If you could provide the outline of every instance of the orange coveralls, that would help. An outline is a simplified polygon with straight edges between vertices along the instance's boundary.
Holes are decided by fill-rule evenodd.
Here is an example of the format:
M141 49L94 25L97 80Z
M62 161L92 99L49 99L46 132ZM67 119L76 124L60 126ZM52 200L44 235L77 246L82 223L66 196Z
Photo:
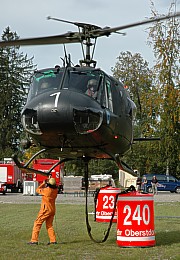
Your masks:
M55 201L57 197L58 189L56 188L45 187L45 183L42 183L36 190L37 193L42 195L42 198L41 207L36 220L35 220L33 229L32 234L31 242L38 242L39 233L42 225L45 220L46 222L46 227L50 241L51 242L56 242L56 238L55 233L53 227L53 221L55 213Z

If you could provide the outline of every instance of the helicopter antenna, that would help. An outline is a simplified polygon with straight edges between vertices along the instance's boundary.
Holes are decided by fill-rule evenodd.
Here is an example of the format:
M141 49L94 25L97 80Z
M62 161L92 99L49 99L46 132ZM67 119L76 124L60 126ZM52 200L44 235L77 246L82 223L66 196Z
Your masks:
M65 56L65 63L68 68L69 64L69 63L67 55L66 48L65 44L63 44Z
M67 56L66 46L64 45L63 44L64 48L65 58L60 57L62 58L61 59L63 62L63 67L70 67L72 62L71 61L71 57L69 53Z

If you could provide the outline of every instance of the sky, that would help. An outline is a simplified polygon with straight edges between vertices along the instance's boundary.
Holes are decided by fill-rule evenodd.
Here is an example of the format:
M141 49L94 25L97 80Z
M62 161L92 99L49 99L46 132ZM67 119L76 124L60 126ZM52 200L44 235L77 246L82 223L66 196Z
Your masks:
M135 22L145 20L151 16L150 0L67 0L32 0L28 1L22 0L0 0L0 35L8 25L12 31L16 31L20 38L47 36L63 34L69 31L77 31L76 26L46 19L49 16L74 22L81 22L94 24L103 27L107 26L114 27L124 25ZM153 66L154 59L152 50L147 44L147 40L148 34L145 29L149 26L147 25L125 30L126 36L122 36L117 34L111 34L111 36L98 38L94 58L97 62L97 67L102 69L111 75L111 68L114 67L118 57L121 51L129 51L133 54L140 53L145 60L149 62L149 67ZM45 46L35 46L21 47L20 51L28 55L28 58L34 57L33 63L36 64L38 69L53 67L57 64L62 65L61 57L64 58L64 52L63 45L47 45ZM167 14L172 1L176 2L177 12L180 8L180 0L153 0L156 8L159 14ZM71 54L72 63L77 64L82 57L81 45L78 43L66 45L67 53Z

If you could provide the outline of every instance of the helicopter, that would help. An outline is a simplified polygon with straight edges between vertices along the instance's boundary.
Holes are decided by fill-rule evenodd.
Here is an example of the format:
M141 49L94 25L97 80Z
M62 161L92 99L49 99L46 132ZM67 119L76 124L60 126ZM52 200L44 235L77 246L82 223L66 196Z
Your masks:
M13 158L16 164L21 168L34 172L48 176L52 170L57 165L55 165L47 172L36 171L28 166L34 158L40 154L47 151L52 154L55 154L62 158L59 163L80 158L87 162L92 159L111 159L115 161L121 169L135 175L135 172L125 163L122 160L123 155L129 150L135 140L133 137L133 123L136 112L136 105L131 99L126 88L123 84L102 70L96 67L96 62L93 57L97 39L103 36L109 36L113 33L118 33L122 30L142 25L169 19L173 17L178 17L180 12L171 15L158 17L122 26L102 28L92 24L68 21L51 17L47 17L47 19L68 23L78 27L79 31L75 32L68 32L64 34L52 36L22 39L7 41L0 41L0 47L53 44L67 44L80 43L83 51L83 58L78 65L72 66L70 56L66 57L63 67L57 66L35 71L32 83L29 90L27 101L22 111L22 122L24 130L27 134L27 138L22 141L23 147L27 149L34 144L42 149L35 154L24 166L19 160L15 154Z
M101 243L106 241L110 231L116 207L116 201L114 204L114 210L106 233L103 240L98 241L93 238L91 232L91 227L89 223L87 202L88 192L88 164L91 159L110 159L115 161L119 168L131 174L136 176L135 171L122 161L122 157L130 148L135 140L133 137L133 123L136 112L136 105L131 99L126 87L120 82L102 70L96 67L96 63L93 59L94 50L96 45L97 38L104 36L109 36L113 33L122 33L118 31L134 27L180 16L179 12L176 14L154 18L122 26L112 28L108 27L102 28L92 24L73 22L68 21L51 17L49 19L72 24L78 27L79 32L69 32L61 35L4 41L0 41L0 47L52 44L67 44L80 43L82 47L84 59L80 61L78 65L72 67L70 56L65 55L65 60L63 67L57 66L35 71L32 83L30 87L26 103L22 111L22 124L27 136L26 140L22 141L23 147L27 149L32 146L35 145L41 148L38 152L34 154L26 164L21 163L16 155L12 157L19 168L31 172L47 176L51 175L51 172L57 165L70 160L79 159L83 160L85 164L85 171L84 175L86 204L86 224L89 237L95 242ZM58 155L61 159L46 172L33 169L28 165L40 154L45 152ZM134 186L123 192L134 191ZM148 137L143 140L147 141Z

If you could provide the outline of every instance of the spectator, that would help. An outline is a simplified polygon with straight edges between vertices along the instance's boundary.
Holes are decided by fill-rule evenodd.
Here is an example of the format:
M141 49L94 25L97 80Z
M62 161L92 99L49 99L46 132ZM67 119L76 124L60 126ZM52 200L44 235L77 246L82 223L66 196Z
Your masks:
M158 181L156 177L157 176L153 176L151 183L152 187L152 191L154 195L155 193L157 196L158 192L157 189Z
M144 175L142 182L142 188L144 192L147 192L147 179Z
M141 185L142 181L140 175L138 178L137 176L136 185L136 189L139 193L141 190Z

